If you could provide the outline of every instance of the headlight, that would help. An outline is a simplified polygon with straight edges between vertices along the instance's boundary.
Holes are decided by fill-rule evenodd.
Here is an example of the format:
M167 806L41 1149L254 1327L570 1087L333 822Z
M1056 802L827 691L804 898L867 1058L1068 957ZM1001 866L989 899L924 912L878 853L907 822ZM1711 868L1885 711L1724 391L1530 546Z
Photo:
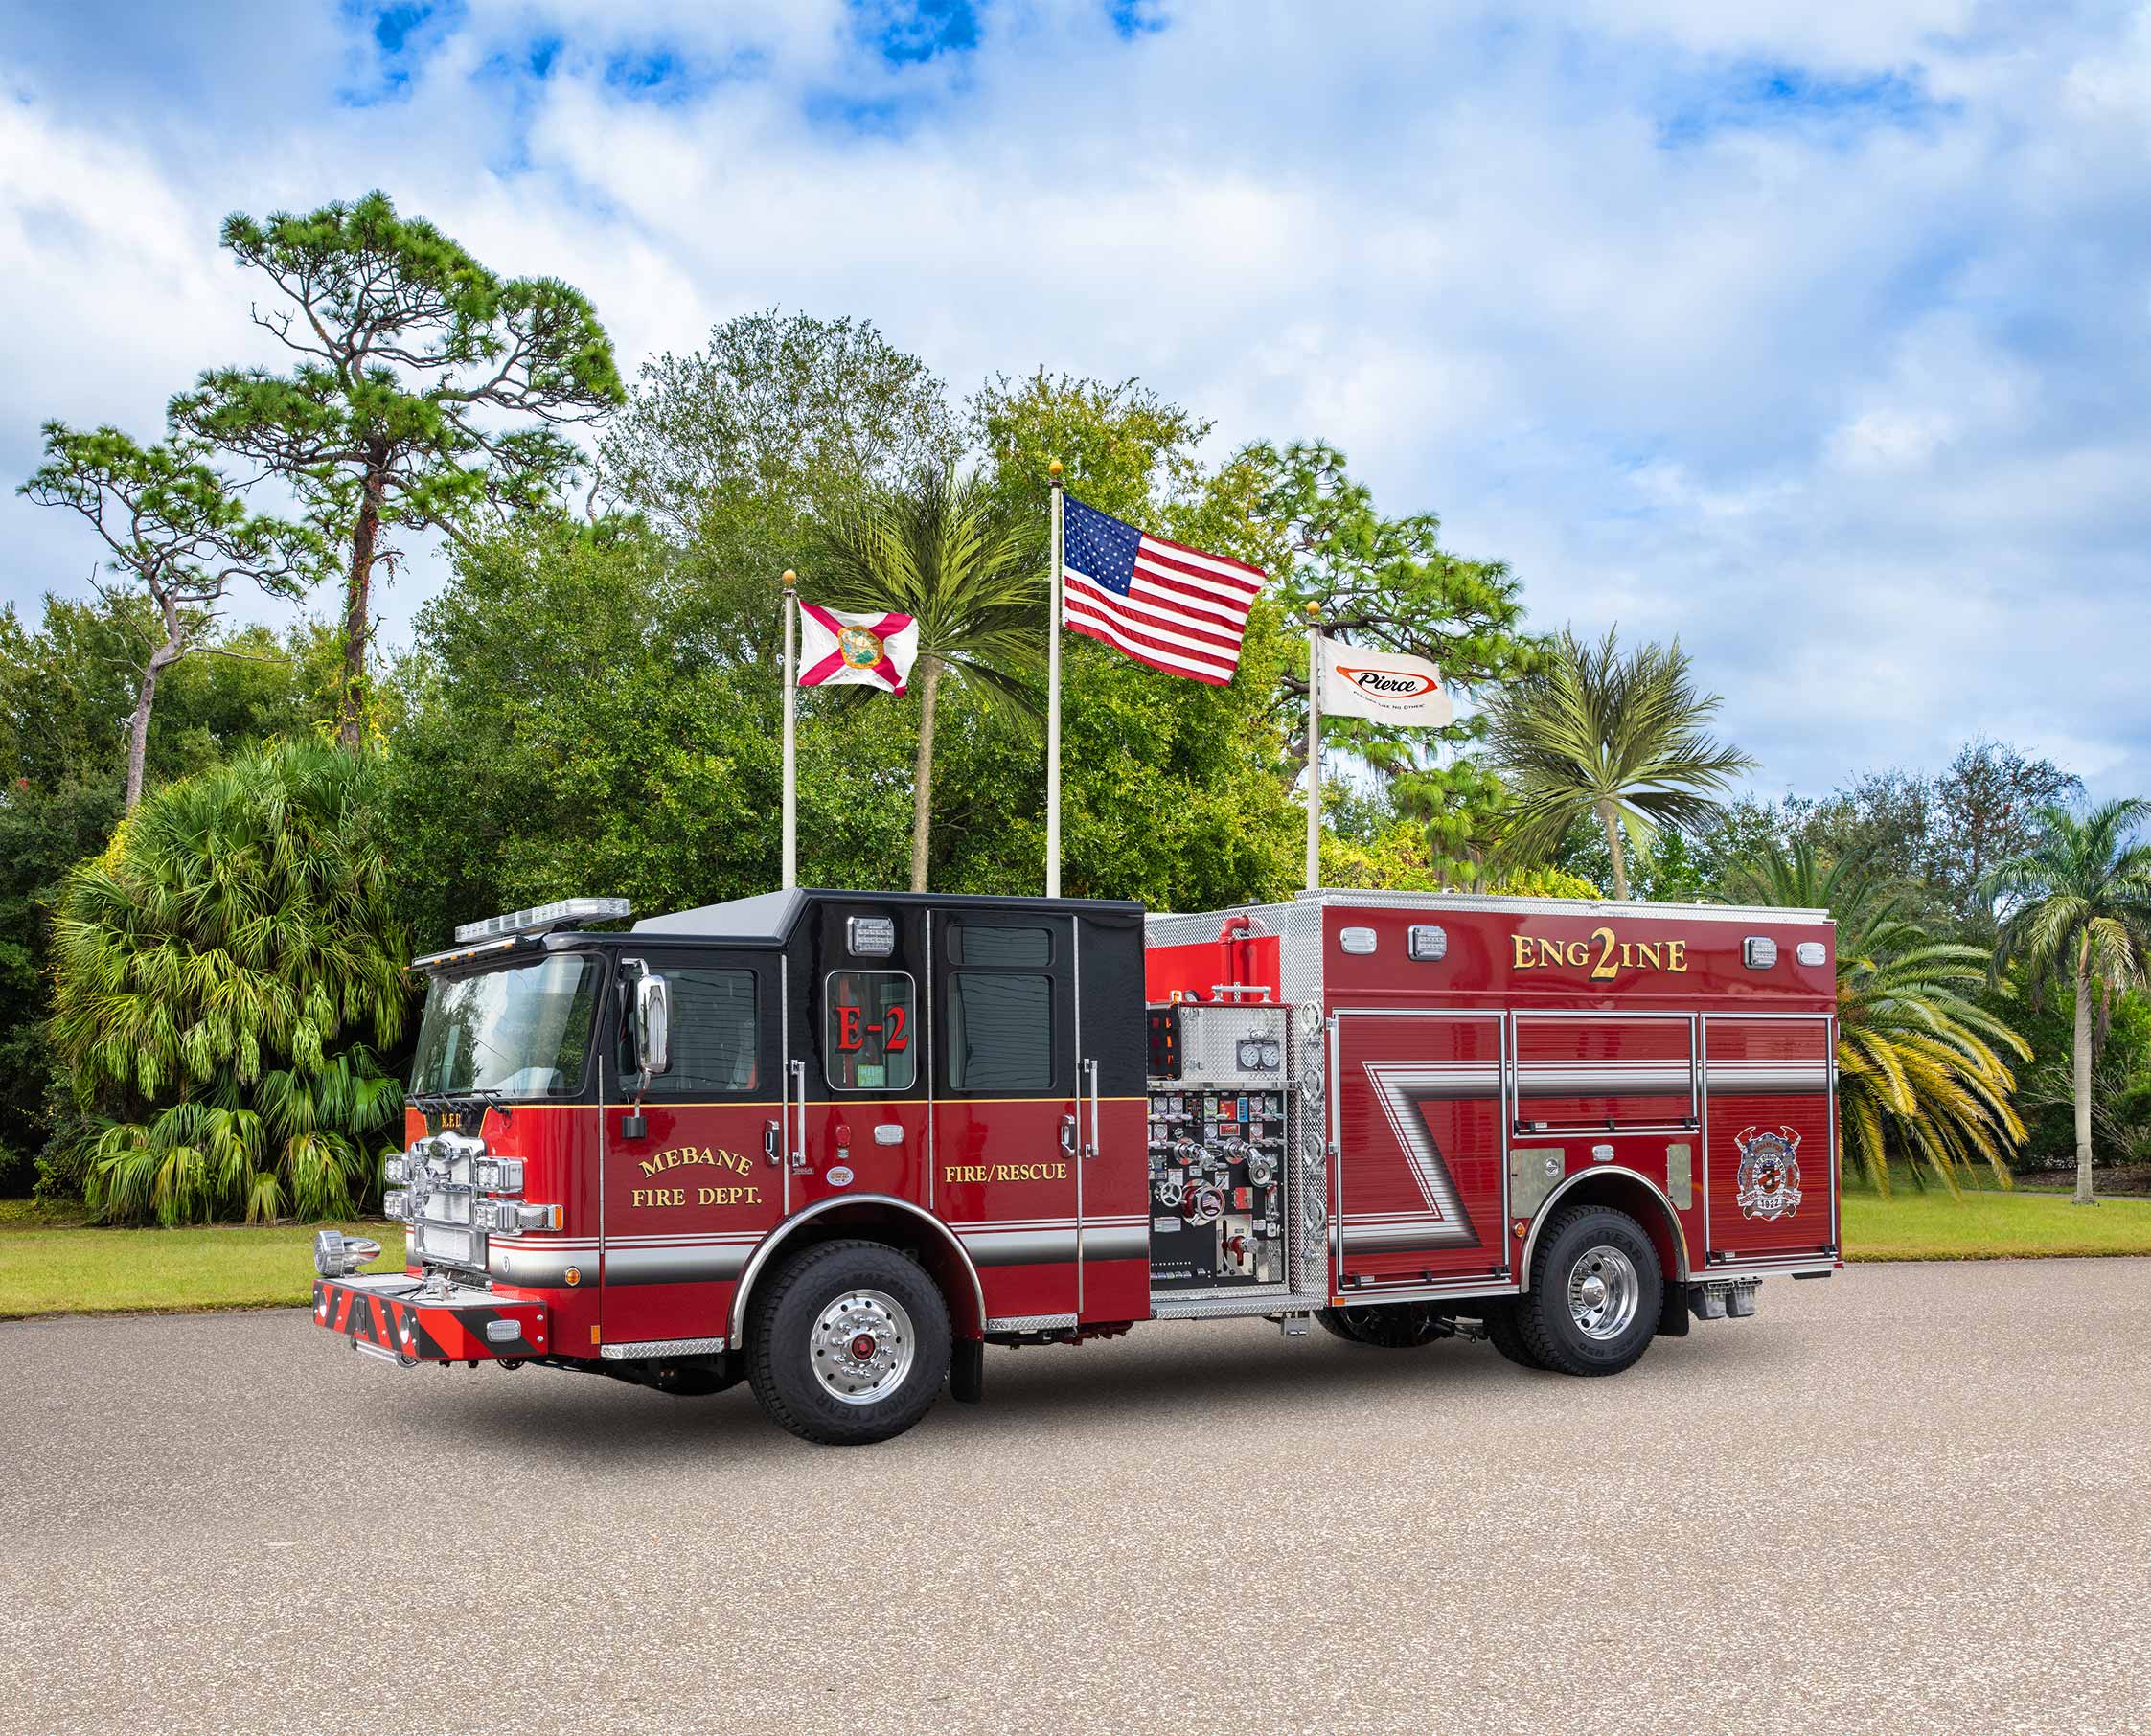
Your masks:
M522 1160L510 1158L486 1158L477 1160L473 1167L473 1185L482 1192L511 1194L519 1193L524 1188Z
M403 1189L392 1189L384 1192L382 1203L383 1215L390 1219L407 1222L410 1219L409 1193Z
M383 1167L384 1181L401 1184L409 1180L409 1162L407 1154L399 1154L385 1159Z

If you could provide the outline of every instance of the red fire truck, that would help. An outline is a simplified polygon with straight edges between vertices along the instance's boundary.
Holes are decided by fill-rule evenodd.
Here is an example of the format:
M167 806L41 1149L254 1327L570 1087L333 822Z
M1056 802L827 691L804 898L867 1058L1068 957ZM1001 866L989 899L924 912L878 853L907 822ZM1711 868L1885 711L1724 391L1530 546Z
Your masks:
M599 929L629 913L621 901L574 900L466 926L456 948L416 961L430 977L400 1156L390 1159L386 1212L408 1224L403 1273L354 1275L378 1248L331 1230L317 1240L316 1322L381 1359L582 1369L688 1396L746 1382L776 1423L814 1442L880 1441L913 1425L941 1393L980 1398L985 1345L1076 1343L1150 1320L1252 1316L1388 1349L1482 1336L1517 1364L1579 1376L1616 1373L1691 1320L1750 1316L1764 1276L1825 1277L1839 1266L1833 925L1818 911L1331 891L1209 915L1150 914L1130 902L784 891Z

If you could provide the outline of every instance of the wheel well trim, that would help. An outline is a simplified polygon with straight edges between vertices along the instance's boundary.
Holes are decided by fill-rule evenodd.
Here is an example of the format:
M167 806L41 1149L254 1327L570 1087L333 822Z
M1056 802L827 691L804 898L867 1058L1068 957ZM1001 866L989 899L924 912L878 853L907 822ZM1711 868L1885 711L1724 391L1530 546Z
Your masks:
M982 1328L986 1317L982 1284L975 1265L960 1241L944 1222L912 1202L891 1196L877 1194L833 1195L782 1221L758 1246L748 1260L735 1288L729 1314L730 1337L735 1346L744 1341L746 1302L756 1280L781 1246L786 1245L799 1227L827 1211L844 1207L866 1206L888 1207L916 1219L935 1232L970 1277L976 1311L975 1318Z
M1685 1283L1693 1266L1684 1227L1664 1190L1648 1176L1627 1166L1598 1165L1568 1176L1543 1200L1526 1237L1519 1261L1518 1281L1520 1293L1529 1292L1534 1251L1541 1233L1561 1199L1584 1184L1605 1176L1618 1176L1639 1183L1659 1204L1673 1234L1674 1245L1679 1250L1681 1270L1671 1275L1673 1281Z

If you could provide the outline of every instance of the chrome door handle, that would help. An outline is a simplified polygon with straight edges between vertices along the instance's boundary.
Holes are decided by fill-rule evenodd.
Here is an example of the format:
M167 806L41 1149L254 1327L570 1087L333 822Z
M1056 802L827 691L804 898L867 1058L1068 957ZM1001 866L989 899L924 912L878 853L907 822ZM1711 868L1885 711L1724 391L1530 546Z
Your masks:
M779 1166L782 1138L782 1123L776 1119L766 1120L764 1133L764 1149L767 1162L772 1167Z
M1071 1112L1062 1115L1060 1130L1060 1144L1064 1155L1075 1156L1077 1149L1078 1115Z
M1090 1138L1083 1147L1082 1155L1087 1159L1097 1157L1100 1146L1099 1062L1094 1059L1087 1059L1082 1064L1087 1077L1090 1112Z
M789 1155L791 1171L804 1172L809 1168L806 1150L806 1062L802 1060L794 1060L790 1064L792 1089L794 1094L792 1108L796 1115L796 1139Z

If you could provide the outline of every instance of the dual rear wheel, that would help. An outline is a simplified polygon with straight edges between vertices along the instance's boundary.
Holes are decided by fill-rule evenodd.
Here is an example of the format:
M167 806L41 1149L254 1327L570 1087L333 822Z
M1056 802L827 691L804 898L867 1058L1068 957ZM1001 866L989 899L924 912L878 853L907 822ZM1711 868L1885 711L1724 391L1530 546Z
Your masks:
M1584 1376L1616 1374L1639 1359L1656 1331L1663 1297L1663 1274L1656 1248L1640 1224L1625 1213L1603 1207L1579 1206L1563 1213L1545 1227L1534 1251L1529 1288L1522 1294L1483 1305L1486 1336L1499 1353L1521 1367ZM1408 1302L1324 1308L1316 1316L1326 1331L1345 1341L1384 1348L1413 1348L1454 1334L1453 1317L1430 1302Z
M1640 1359L1655 1333L1663 1302L1663 1276L1657 1249L1640 1224L1627 1214L1606 1207L1577 1206L1556 1217L1543 1231L1533 1256L1529 1288L1521 1295L1489 1305L1483 1319L1489 1339L1499 1354L1521 1366L1579 1376L1601 1376L1621 1372Z

